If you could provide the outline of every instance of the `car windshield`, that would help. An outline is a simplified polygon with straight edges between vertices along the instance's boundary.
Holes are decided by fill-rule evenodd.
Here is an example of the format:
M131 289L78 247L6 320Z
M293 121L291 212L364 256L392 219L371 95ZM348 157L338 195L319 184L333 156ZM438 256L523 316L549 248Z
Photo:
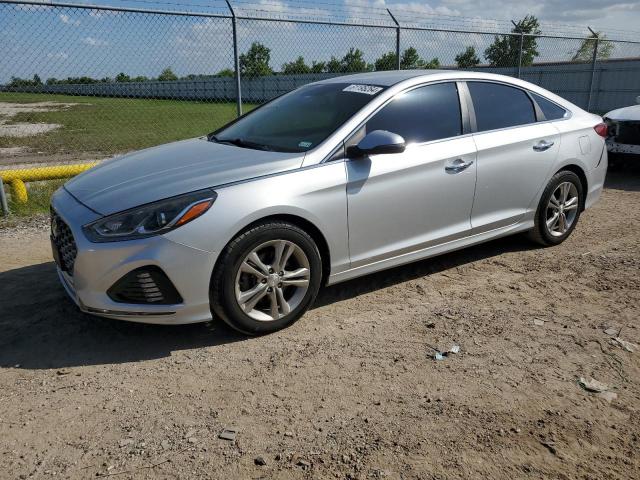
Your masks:
M304 152L317 146L371 100L383 91L384 87L372 85L341 83L328 83L305 86L276 99L210 135L209 139L216 142L233 144L240 147L281 152Z

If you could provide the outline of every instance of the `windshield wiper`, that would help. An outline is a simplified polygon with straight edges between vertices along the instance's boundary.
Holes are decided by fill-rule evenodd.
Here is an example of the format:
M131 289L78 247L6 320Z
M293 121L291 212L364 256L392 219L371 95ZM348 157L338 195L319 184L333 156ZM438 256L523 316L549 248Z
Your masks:
M214 141L218 143L229 144L244 148L267 151L271 151L272 150L269 146L258 143L245 140L240 138L232 139L220 139L214 135L210 135L209 138L210 141Z

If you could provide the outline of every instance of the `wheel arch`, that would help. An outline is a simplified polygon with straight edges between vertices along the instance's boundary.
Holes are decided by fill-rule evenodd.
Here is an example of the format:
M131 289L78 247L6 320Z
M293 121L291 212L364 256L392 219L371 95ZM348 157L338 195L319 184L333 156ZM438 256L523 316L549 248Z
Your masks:
M322 285L326 285L330 274L331 262L330 248L325 236L319 228L311 221L299 215L287 213L279 213L264 216L253 220L237 230L231 237L225 245L224 249L239 235L246 230L248 230L258 225L272 221L281 221L290 223L300 228L310 235L316 244L320 253L322 265ZM214 265L213 272L217 270L222 255L219 255Z
M569 171L576 174L580 180L582 188L582 211L584 211L588 192L588 180L585 172L583 168L576 164L568 164L559 169L554 175L563 171Z

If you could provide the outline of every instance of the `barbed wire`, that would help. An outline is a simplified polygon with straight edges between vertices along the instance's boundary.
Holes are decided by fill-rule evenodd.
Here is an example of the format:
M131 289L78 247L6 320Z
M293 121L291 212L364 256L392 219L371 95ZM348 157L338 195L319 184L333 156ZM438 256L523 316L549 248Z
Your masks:
M479 17L474 17L436 12L431 13L409 5L392 5L386 6L338 3L327 0L314 1L304 0L229 0L236 13L244 17L267 20L272 19L296 21L332 21L366 25L366 24L391 26L395 25L389 14L389 10L404 28L429 28L456 31L476 31L480 33L499 35L513 33L514 27L511 20ZM170 11L174 9L195 14L214 12L225 15L230 13L225 0L211 0L210 2L170 0L108 0L103 4L93 3L97 7L145 5L151 8L164 8ZM563 37L587 38L591 36L587 26L567 23L540 21L541 34ZM615 28L601 28L596 25L590 25L609 39L636 43L640 37L640 32L631 30ZM86 1L76 0L65 0L67 4L87 5ZM45 5L56 3L46 0L33 2ZM15 3L16 0L0 0L1 3Z

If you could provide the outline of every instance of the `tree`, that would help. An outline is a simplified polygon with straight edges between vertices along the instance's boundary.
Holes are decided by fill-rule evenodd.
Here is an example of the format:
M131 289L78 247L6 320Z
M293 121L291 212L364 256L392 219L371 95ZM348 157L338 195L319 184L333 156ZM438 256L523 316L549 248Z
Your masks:
M480 63L480 59L479 59L473 46L468 46L465 51L460 53L461 54L456 55L455 60L459 68L471 68L475 67Z
M414 69L423 68L424 62L420 57L417 51L414 47L409 47L402 53L400 61L401 69Z
M161 73L158 77L157 81L173 81L178 80L178 78L173 72L170 67L166 67Z
M234 77L235 73L235 71L231 69L227 68L226 69L220 70L216 75L216 77Z
M135 77L130 79L130 81L135 82L144 82L149 81L148 77L144 76L137 76Z
M12 76L9 83L8 82L7 86L12 87L19 87L28 86L29 80L16 77Z
M393 52L383 53L383 55L374 61L374 67L376 71L395 70L397 67L397 55Z
M429 69L438 68L440 63L438 58L434 58L429 61L426 61L420 57L417 51L414 47L408 47L402 54L400 58L400 69L418 69L422 68ZM374 62L375 70L393 70L397 68L397 58L395 52L389 52L384 54Z
M12 87L26 87L41 86L42 84L41 78L36 73L31 80L27 79L23 79L18 77L11 77L11 79L7 86Z
M295 61L291 62L285 63L282 68L282 74L306 74L311 73L311 68L305 62L303 57L299 56Z
M83 84L91 84L98 83L98 80L95 79L91 77L85 76L81 76L83 77L70 77L67 79L67 83L74 84L74 83Z
M342 68L341 61L335 57L333 55L330 60L327 62L326 67L326 71L329 73L340 73Z
M327 63L325 62L319 62L313 61L310 69L312 73L322 73L326 71L327 67Z
M247 77L257 77L271 75L273 72L269 65L270 57L270 49L258 42L254 42L246 53L240 55L239 61L241 74Z
M128 82L132 81L131 80L130 76L122 72L115 76L115 81L119 83Z
M342 59L340 63L341 67L340 71L343 73L360 72L369 70L366 62L363 58L363 52L356 48L351 48L345 55Z
M610 58L611 55L614 48L613 42L606 40L606 36L598 32L594 34L591 34L589 38L583 40L583 41L576 51L572 58L572 61L583 62L592 61L595 45L595 39L599 37L597 55L597 59L601 60Z
M429 69L437 69L441 66L439 59L435 57L428 62L422 61L421 60L421 64L420 68Z
M498 35L494 37L494 42L485 50L484 55L491 65L497 67L510 67L517 66L520 53L520 43L522 39L522 66L528 66L532 64L535 57L539 55L535 36L529 36L540 34L539 21L535 16L528 15L516 23L511 32L514 34L530 34L521 38L520 35Z

